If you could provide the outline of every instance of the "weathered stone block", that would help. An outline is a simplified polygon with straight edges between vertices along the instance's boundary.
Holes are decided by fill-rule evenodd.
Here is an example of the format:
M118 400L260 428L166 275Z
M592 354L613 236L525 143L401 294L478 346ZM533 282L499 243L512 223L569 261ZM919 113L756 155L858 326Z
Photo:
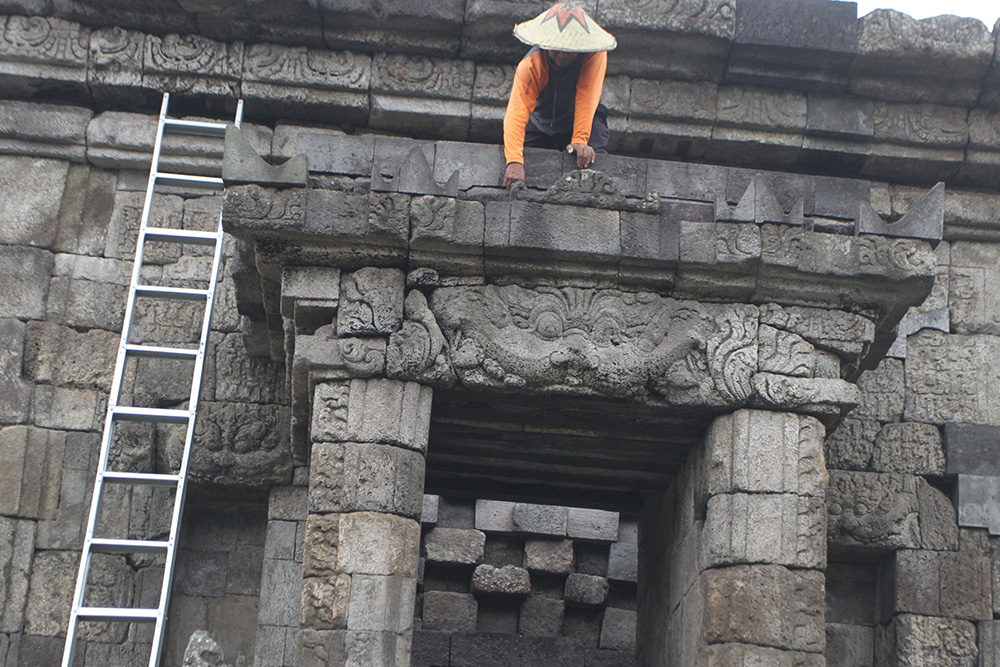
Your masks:
M264 559L261 578L259 623L263 625L286 627L298 627L301 616L301 605L303 581L302 564L289 560Z
M991 399L993 382L990 378L1000 377L1000 338L985 335L971 336L951 335L932 330L924 330L909 337L905 369L906 381L905 415L907 420L936 424L951 422L980 423L1000 423L1000 404Z
M0 382L7 388L5 399L0 402L0 424L23 423L29 419L32 390L32 384L24 380L22 374L26 329L25 324L16 319L0 319L0 336L8 343L0 349Z
M416 521L389 514L370 512L357 512L340 515L338 542L338 559L339 571L350 574L394 575L415 578L417 573L417 564L419 556L420 528Z
M324 577L304 577L301 587L301 624L303 628L323 630L342 629L347 627L348 619L348 608L352 595L352 577L345 574L335 574Z
M722 494L711 497L708 502L704 536L708 562L711 566L741 563L772 563L795 567L824 569L826 565L826 512L823 498L790 494Z
M40 385L35 389L34 414L35 424L40 427L67 430L95 430L99 425L104 409L104 397L94 391L55 387Z
M836 422L840 416L856 406L860 399L860 393L855 385L841 379L821 378L798 378L768 373L757 373L752 377L751 382L754 393L750 402L752 406L769 408L775 410L801 412L822 418L827 423Z
M403 272L397 269L382 269L369 267L341 276L341 301L337 321L337 332L339 336L388 334L397 330L402 324L404 279Z
M434 525L438 522L439 510L441 498L436 495L424 494L423 497L421 515L420 520L423 525Z
M351 442L393 444L422 452L426 449L429 425L432 390L416 383L377 379L369 380L356 379L346 383L326 383L317 386L314 392L311 433L314 442Z
M66 159L75 162L83 162L85 155L85 138L87 124L93 115L92 111L86 108L5 100L0 106L5 122L0 127L0 151L10 154L23 154L37 157Z
M428 562L440 563L452 565L474 565L481 562L484 557L485 543L485 535L480 530L458 529L437 527L427 532L424 537L423 546Z
M828 434L825 444L826 461L829 469L860 470L870 470L874 453L875 442L882 426L881 422L870 420L860 420L848 418L842 421L833 431Z
M828 665L852 665L870 667L874 666L874 631L872 627L828 623L826 630L826 647L824 655Z
M612 581L633 582L638 581L638 545L624 542L616 542L610 546L607 571L607 578Z
M348 443L315 443L312 450L309 501L310 513L367 511L386 512L416 519L420 518L423 502L424 470L424 458L420 453L392 446Z
M0 516L0 609L4 610L0 618L0 633L21 633L28 601L29 580L32 569L32 554L35 537L35 525L33 521L17 520ZM43 596L48 592L42 589L37 595ZM57 604L56 601L49 599L48 604Z
M573 541L564 539L530 539L525 541L525 553L524 564L529 570L553 574L567 574L572 571L574 556Z
M482 564L477 566L473 574L472 583L472 592L477 595L512 597L525 597L530 593L531 585L528 570L514 565L506 565L502 567L497 567L487 564Z
M45 80L51 86L57 86L67 91L82 92L86 78L88 45L90 29L75 22L41 16L15 16L10 17L5 23L5 34L0 50L5 65L0 69L0 81L13 92L29 95L38 87L40 80Z
M290 482L292 474L292 453L288 445L289 409L281 405L229 402L202 401L199 406L199 417L196 426L189 475L192 479L225 485L259 487ZM167 437L158 436L158 455L165 456L170 464L176 468L183 446L180 429L169 431Z
M439 524L443 527L452 528L471 529L475 527L475 506L474 502L470 500L449 498L442 498L439 507Z
M945 459L941 444L941 436L938 428L932 425L912 423L886 424L876 439L873 461L873 470L881 472L895 472L923 475L942 476L945 470Z
M635 611L608 607L604 612L601 630L600 643L600 648L616 650L633 650L635 645L636 625L637 615Z
M0 429L0 488L5 489L0 501L0 515L33 519L55 519L60 496L61 480L66 444L66 433L23 426L15 426Z
M1000 534L1000 478L959 474L955 497L958 513L958 522L960 526L987 528L992 536Z
M780 330L796 333L819 348L832 351L843 356L852 356L859 355L866 344L874 340L875 330L874 323L869 319L859 315L839 310L792 306L782 306L775 304L766 304L760 307L760 322Z
M426 591L423 596L423 628L427 630L435 630L451 632L475 632L478 606L474 596L470 594L440 591Z
M59 205L67 179L69 164L63 161L19 156L2 156L0 160L0 173L6 174L0 181L0 233L7 243L51 248L56 236Z
M565 536L567 529L567 508L553 506L521 503L517 503L514 508L513 517L515 531L522 533L556 536Z
M740 491L755 493L794 493L806 496L822 496L827 480L823 457L823 426L813 418L793 414L751 410L741 410L735 413L718 418L712 425L706 439L709 470L707 490L709 494L729 493Z
M534 595L525 599L521 605L519 617L518 633L522 635L556 637L561 635L565 608L563 599Z
M918 502L915 477L893 473L876 473L831 471L829 488L827 493L828 523L828 536L831 544L880 549L919 548Z
M708 667L727 667L737 665L767 665L777 667L825 667L826 663L821 655L814 653L809 653L785 650L749 644L733 643L711 644L706 648L707 662Z
M593 575L573 573L567 577L564 596L567 604L586 607L599 607L605 604L608 595L609 585L606 578Z
M510 533L514 532L514 521L513 516L515 503L504 501L477 500L475 507L475 528L487 532L495 532Z
M710 644L743 641L778 648L814 652L822 652L825 640L823 572L807 570L791 570L775 565L752 565L708 570L701 574L705 609L705 636Z
M881 597L883 623L898 613L910 613L978 621L992 618L991 599L992 590L990 562L987 554L968 540L964 540L960 552L899 550L895 553L883 585L888 588Z
M902 419L904 390L903 365L901 361L893 359L885 359L877 369L863 372L858 381L858 385L861 390L861 404L851 413L851 417L861 419L871 419L886 422L898 421Z
M54 385L109 390L119 336L112 332L93 330L80 333L71 328L45 322L30 322L27 327L24 363L27 377L36 381Z
M54 261L50 252L33 248L5 245L0 248L0 281L5 287L5 297L0 304L0 317L27 319L44 319L46 312L45 300Z
M252 356L248 353L242 335L233 333L227 335L214 349L214 374L215 384L214 399L220 401L236 401L248 403L280 403L287 400L287 394L285 390L285 374L283 365L275 363L268 359ZM254 382L246 382L247 377L254 378Z
M450 197L419 196L412 199L410 212L411 232L410 241L411 257L413 261L430 266L441 271L456 271L478 274L483 270L482 258L485 220L485 208L482 203L455 199Z
M411 667L432 667L439 664L448 664L450 648L450 634L443 632L417 629L413 633L412 644Z
M876 646L876 665L893 658L897 664L910 665L940 665L944 667L971 667L977 664L976 625L968 621L906 614L895 616L890 625L877 627Z
M349 630L386 631L396 633L408 632L412 629L416 589L416 581L412 578L408 577L373 575L353 575L351 579L350 602L348 611L347 626Z
M269 520L301 521L305 520L308 510L308 489L304 486L290 485L288 486L275 486L270 492L268 510L268 516Z
M569 538L591 541L616 541L618 532L618 513L601 510L597 510L578 508L569 508L567 512L567 534Z
M922 548L934 550L957 550L959 543L959 531L956 513L956 509L948 495L930 485L923 477L917 477L917 494L920 517L919 522Z
M1000 461L996 455L1000 448L1000 426L987 424L973 424L949 423L944 425L944 447L947 459L947 474L964 474L984 476L1000 476Z

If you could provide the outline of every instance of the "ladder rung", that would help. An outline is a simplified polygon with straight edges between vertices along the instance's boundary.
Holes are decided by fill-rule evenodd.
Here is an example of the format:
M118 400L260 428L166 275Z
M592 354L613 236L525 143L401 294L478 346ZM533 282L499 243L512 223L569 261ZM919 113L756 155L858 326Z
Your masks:
M159 610L155 608L126 608L104 607L80 607L77 612L77 618L83 621L112 622L117 621L140 622L155 622L159 614Z
M103 473L103 481L107 483L158 486L176 486L179 481L179 476L171 474L141 473L107 471Z
M188 187L215 190L222 190L224 186L222 178L216 177L158 172L156 175L156 184L163 186Z
M100 538L94 538L91 543L91 551L97 553L152 553L165 552L170 544L165 541Z
M196 231L162 228L147 228L145 235L146 242L162 242L183 243L208 246L216 244L218 237L218 232Z
M182 424L189 421L193 413L189 410L150 408L126 406L119 406L112 409L113 416L120 421L127 421Z
M168 287L164 286L138 285L136 288L136 296L150 298L165 298L185 300L205 300L208 295L208 290L202 289Z
M223 137L225 133L226 123L172 119L164 119L164 130L172 133L213 136Z
M195 359L200 351L196 349L148 346L140 345L130 344L125 346L126 351L130 356L148 358L175 359Z

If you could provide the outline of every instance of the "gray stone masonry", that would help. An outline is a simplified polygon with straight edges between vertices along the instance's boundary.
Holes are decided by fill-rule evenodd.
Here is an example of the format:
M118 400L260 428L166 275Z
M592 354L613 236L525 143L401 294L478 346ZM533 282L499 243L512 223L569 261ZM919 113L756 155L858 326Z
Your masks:
M527 596L531 587L529 574L526 569L512 565L507 565L498 568L488 564L481 564L476 567L472 580L472 593L481 596L498 596L520 598Z
M465 566L475 565L481 562L484 556L485 540L485 535L480 531L472 529L457 529L436 527L425 534L423 542L424 551L429 562Z

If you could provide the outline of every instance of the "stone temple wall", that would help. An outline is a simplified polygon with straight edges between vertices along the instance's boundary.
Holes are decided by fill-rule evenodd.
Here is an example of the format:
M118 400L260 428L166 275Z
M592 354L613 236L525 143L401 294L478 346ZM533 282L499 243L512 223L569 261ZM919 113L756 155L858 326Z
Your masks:
M539 12L543 3L472 0L431 3L272 0L268 2L0 0L0 437L0 667L58 665L90 495L161 91L172 91L180 113L224 118L246 99L245 140L272 163L304 152L310 161L307 188L274 189L253 173L226 189L227 256L215 316L163 665L181 665L193 632L208 630L209 647L188 650L189 665L616 665L977 666L1000 665L1000 302L1000 54L1000 31L951 16L919 22L886 10L856 20L852 3L764 0L583 3L620 40L605 91L617 154L580 173L553 152L529 154L528 184L511 195L499 188L498 124L519 44L509 37L510 24ZM147 604L160 576L157 562L137 554L95 560L94 601ZM78 664L126 667L143 663L148 627L86 627ZM159 494L131 491L109 499L101 527L136 537L162 537L167 522ZM177 434L162 427L123 431L112 457L125 470L168 470L176 464ZM124 396L173 406L185 395L183 373L146 361L128 373ZM197 247L155 247L144 269L172 285L191 286L207 260ZM224 198L160 194L161 227L213 225ZM208 173L224 154L221 140L168 141L163 159L169 169ZM187 343L193 337L193 310L142 308L137 334ZM685 334L648 351L650 312ZM507 317L538 326L542 342L489 327ZM561 313L559 332L534 309L537 302ZM459 343L469 340L487 352L470 365ZM626 325L611 344L600 313ZM406 403L396 424L386 410Z

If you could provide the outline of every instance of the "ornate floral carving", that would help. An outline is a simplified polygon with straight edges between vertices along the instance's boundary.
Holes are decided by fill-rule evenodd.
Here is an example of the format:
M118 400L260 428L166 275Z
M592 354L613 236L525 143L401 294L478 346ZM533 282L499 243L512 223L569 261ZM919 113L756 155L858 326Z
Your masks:
M224 204L224 216L227 221L239 220L242 224L251 221L267 221L271 223L300 223L303 219L305 201L301 190L287 190L279 195L255 185L227 187Z
M475 64L471 61L443 60L400 54L385 54L376 57L373 64L374 70L373 91L385 91L399 93L415 92L441 98L467 100L471 99L475 75Z
M367 90L370 81L371 57L346 51L323 51L299 47L289 47L272 44L258 44L248 48L245 65L245 76L248 81L262 81L288 83L298 86L309 84L327 88L360 89Z
M237 78L241 75L243 50L242 41L229 45L213 41L198 35L183 35L171 34L163 37L148 36L146 40L146 57L145 62L146 74L192 74L231 78Z
M752 306L726 306L684 302L646 293L568 288L540 288L532 290L515 286L438 289L431 297L431 306L450 346L452 361L460 381L469 385L502 389L528 389L547 393L608 396L676 405L738 405L750 394L750 376L756 369L756 308Z
M625 207L625 197L619 193L617 185L612 179L602 172L586 169L579 169L570 172L557 181L544 195L543 201L550 203L574 205L619 210Z
M18 59L44 63L74 63L82 66L86 66L88 50L86 30L76 23L53 18L16 16L10 16L7 22L3 38L0 42L0 54Z
M414 290L407 295L404 305L404 319L401 329L390 336L386 357L386 369L389 377L441 384L453 384L455 380L455 373L448 355L448 343L428 306L426 298L421 292Z

